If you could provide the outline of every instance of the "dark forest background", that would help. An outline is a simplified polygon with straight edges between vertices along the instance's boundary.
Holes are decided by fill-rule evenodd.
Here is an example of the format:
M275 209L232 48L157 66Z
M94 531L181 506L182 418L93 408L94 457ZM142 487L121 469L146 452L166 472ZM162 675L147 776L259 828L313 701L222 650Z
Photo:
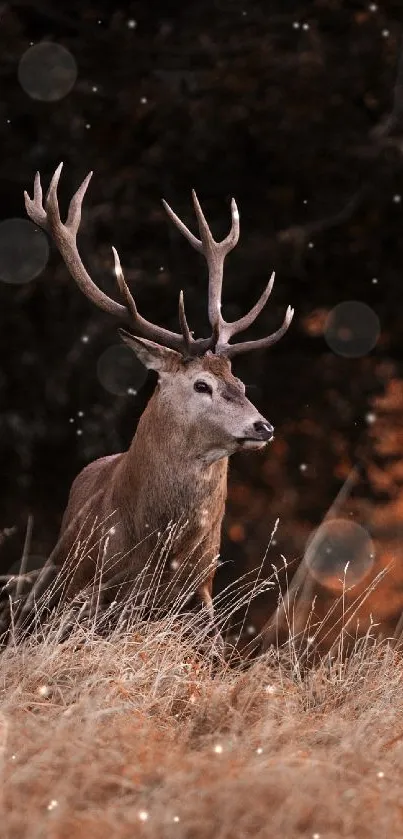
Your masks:
M194 230L190 190L194 186L217 239L226 234L230 222L229 201L235 195L241 214L241 241L226 262L223 315L233 320L254 303L274 268L277 278L272 298L249 335L257 338L280 326L288 303L297 310L288 335L271 351L246 355L234 363L235 372L247 383L249 397L277 428L274 443L263 453L233 457L218 587L261 563L277 518L278 526L265 560L263 575L287 558L291 573L304 553L306 543L355 467L359 475L336 515L364 526L376 549L375 568L359 582L363 591L382 567L390 569L360 610L362 626L371 619L389 629L403 608L403 428L402 334L403 330L403 7L398 0L376 4L330 0L223 0L186 3L173 1L120 3L95 0L63 2L4 2L0 10L1 147L0 172L0 355L1 571L18 567L29 516L33 521L30 565L41 563L54 544L72 478L91 459L126 448L154 385L118 345L117 322L93 307L77 290L56 250L24 223L23 189L31 192L35 170L40 170L45 187L60 160L65 162L59 191L62 208L88 171L94 169L81 226L80 251L91 274L105 291L116 295L111 248L115 244L141 312L150 319L177 331L178 292L184 288L189 321L197 336L207 335L205 264L168 221L161 204L162 196ZM268 596L251 608L250 623L258 627L271 611ZM332 585L318 585L319 601L327 608L334 594ZM51 53L33 48L50 43L57 46Z

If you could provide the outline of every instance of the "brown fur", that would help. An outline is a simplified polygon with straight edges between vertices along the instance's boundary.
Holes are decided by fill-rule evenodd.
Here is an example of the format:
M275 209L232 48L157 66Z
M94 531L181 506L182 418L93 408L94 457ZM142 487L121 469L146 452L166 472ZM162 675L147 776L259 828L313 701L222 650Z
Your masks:
M251 419L263 419L245 396L243 384L233 376L229 360L211 354L189 361L168 350L164 350L164 376L170 380L168 389L160 381L139 422L136 433L127 452L101 458L85 467L73 482L58 542L47 564L65 568L67 573L65 596L69 599L94 582L101 563L103 599L110 600L130 594L134 587L139 596L152 584L159 592L158 602L168 606L184 587L194 591L212 616L212 586L220 544L220 536L227 492L228 456L236 447L212 463L202 457L205 447L229 445L220 442L220 423L206 431L206 419L190 422L171 401L177 377L182 374L184 384L188 386L187 379L204 374L213 375L223 415L230 417L233 410L236 423L251 424ZM158 587L152 575L170 523L179 523L174 539L166 555ZM150 569L139 587L139 576L148 564Z
M128 452L96 461L85 468L73 483L58 542L47 564L48 574L54 565L66 567L66 596L70 597L95 580L101 567L104 585L119 587L118 592L129 591L147 565L151 568L160 537L173 522L184 524L170 544L166 558L161 588L166 602L170 602L185 575L212 616L211 590L227 491L227 457L241 448L259 448L271 438L273 429L246 398L244 385L231 374L230 359L241 352L268 347L277 342L288 328L294 312L289 306L281 328L264 339L233 344L230 339L250 326L264 306L272 290L274 273L258 301L247 314L233 323L224 322L221 312L221 292L225 257L236 245L239 235L239 214L235 200L231 200L231 230L221 242L215 242L194 192L193 198L200 236L198 240L164 201L168 215L194 248L205 255L209 271L208 310L212 333L208 339L195 339L187 323L182 292L179 299L180 334L155 325L141 317L124 278L117 251L113 248L116 278L124 305L108 297L93 283L83 264L77 248L82 202L92 174L87 176L71 200L65 225L60 220L57 192L62 163L53 174L44 207L39 173L35 179L33 200L25 193L26 211L34 223L50 232L73 277L86 296L103 309L119 317L129 317L140 338L121 331L124 341L130 345L143 363L159 373L158 387L142 417ZM197 376L207 377L200 390L197 385Z

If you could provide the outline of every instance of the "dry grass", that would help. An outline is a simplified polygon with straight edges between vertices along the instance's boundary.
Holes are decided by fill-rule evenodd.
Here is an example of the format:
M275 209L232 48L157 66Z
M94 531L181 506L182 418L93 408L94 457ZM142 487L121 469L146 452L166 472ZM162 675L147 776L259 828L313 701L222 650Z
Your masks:
M5 649L0 658L1 712L0 716L1 834L5 839L51 837L93 839L147 837L245 839L249 837L319 837L323 839L402 836L401 788L403 777L403 664L399 653L387 645L362 640L347 661L323 661L300 672L292 644L265 656L244 670L224 663L213 665L209 656L196 653L192 637L185 633L186 619L171 617L158 622L116 629L108 639L97 636L91 627L77 627L65 643L58 643L53 630Z
M244 839L311 837L326 839L402 836L403 812L400 795L403 774L403 663L400 651L368 636L356 642L348 636L358 600L353 598L351 608L344 608L344 587L341 595L343 626L329 656L312 660L312 642L326 626L312 627L310 611L303 632L292 637L299 622L290 593L278 603L284 609L289 632L288 642L244 666L235 649L227 645L226 661L214 659L209 628L199 614L182 614L188 592L181 590L168 617L146 620L147 607L154 604L154 595L139 605L140 582L131 602L113 601L106 610L99 609L103 567L98 587L90 598L69 606L61 604L45 629L38 627L30 637L19 639L15 627L0 657L0 835L6 839L98 839L142 837ZM225 624L274 581L261 579L260 568L219 595L219 623ZM159 564L152 560L153 580L158 582Z

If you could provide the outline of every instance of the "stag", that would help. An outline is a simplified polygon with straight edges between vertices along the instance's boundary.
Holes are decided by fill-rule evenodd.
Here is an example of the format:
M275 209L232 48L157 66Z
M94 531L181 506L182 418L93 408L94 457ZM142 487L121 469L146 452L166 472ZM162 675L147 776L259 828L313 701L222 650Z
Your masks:
M262 449L273 437L273 427L246 397L244 384L231 373L231 360L242 353L269 348L283 336L291 323L294 309L288 307L282 326L266 338L231 344L229 339L249 328L265 305L273 288L274 272L259 300L247 314L230 324L221 315L221 297L225 256L235 247L239 237L239 214L234 198L231 203L231 232L220 242L215 242L194 190L193 200L200 238L195 237L164 200L167 215L196 251L204 255L208 270L208 315L212 334L207 338L194 338L186 317L182 290L179 299L180 334L149 322L140 313L124 278L118 253L113 247L116 277L122 304L107 296L91 279L79 254L76 239L81 219L82 201L93 173L89 173L70 202L66 223L61 222L57 193L62 163L53 175L44 204L40 176L36 174L33 200L25 193L26 210L30 219L52 237L72 277L84 294L99 308L130 323L132 332L120 330L121 337L146 367L158 373L157 387L140 419L128 451L103 457L87 465L73 481L58 541L40 577L45 588L54 567L68 569L62 596L70 600L93 583L99 561L99 528L93 522L102 523L102 588L111 598L124 597L142 573L162 535L172 522L185 521L165 553L164 567L159 582L163 601L169 605L186 582L213 622L212 586L220 547L220 535L227 493L228 457L237 451ZM85 545L84 556L78 557L75 544ZM145 585L150 585L150 576L145 578Z

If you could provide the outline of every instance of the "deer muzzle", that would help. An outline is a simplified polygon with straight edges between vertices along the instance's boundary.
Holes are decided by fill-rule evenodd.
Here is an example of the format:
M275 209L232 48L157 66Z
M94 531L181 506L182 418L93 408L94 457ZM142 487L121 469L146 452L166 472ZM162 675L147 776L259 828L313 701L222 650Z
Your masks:
M267 420L263 419L254 422L245 432L244 436L237 438L237 441L241 448L249 448L260 449L273 439L274 433L274 428Z

